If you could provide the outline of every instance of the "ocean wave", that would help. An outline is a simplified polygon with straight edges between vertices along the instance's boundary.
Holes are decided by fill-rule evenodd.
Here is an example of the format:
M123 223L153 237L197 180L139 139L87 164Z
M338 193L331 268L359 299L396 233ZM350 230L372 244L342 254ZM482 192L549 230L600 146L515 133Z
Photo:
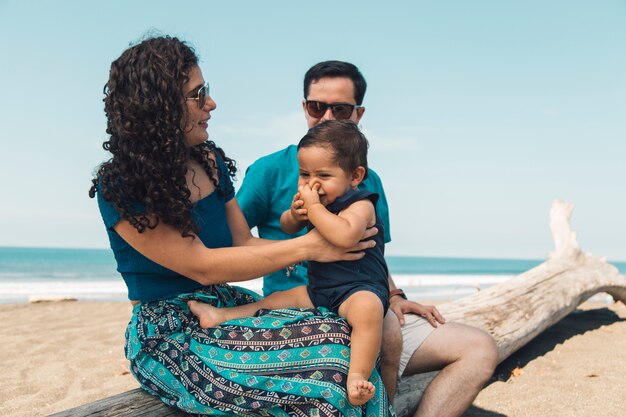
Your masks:
M20 279L0 282L0 303L23 302L33 298L60 297L75 298L81 300L127 300L127 290L123 280L118 278L109 280L35 279L26 280ZM417 300L422 299L444 300L458 298L507 280L513 277L508 275L397 275L393 277L397 287L403 288L409 298ZM232 284L246 288L262 294L262 278Z
M477 287L497 284L516 277L513 275L431 275L415 274L407 275L402 274L400 275L393 275L393 280L398 287L442 286L456 286L460 285Z
M25 270L23 271L0 271L0 285L8 282L21 281L33 282L38 281L54 282L55 281L120 281L120 276L116 273L111 274L107 272L75 270L53 271L41 271Z

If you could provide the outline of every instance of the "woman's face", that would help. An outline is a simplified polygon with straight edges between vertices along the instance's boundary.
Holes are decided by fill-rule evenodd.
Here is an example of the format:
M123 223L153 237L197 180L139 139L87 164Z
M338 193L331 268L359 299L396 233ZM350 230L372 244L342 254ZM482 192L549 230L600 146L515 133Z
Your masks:
M188 146L194 146L205 142L209 136L207 131L208 121L211 117L209 113L216 108L216 104L211 97L207 94L205 102L201 108L199 107L198 92L205 84L200 67L194 66L189 74L189 81L183 85L183 94L187 99L184 104L186 107L186 115L184 122L183 130L185 134L185 139Z

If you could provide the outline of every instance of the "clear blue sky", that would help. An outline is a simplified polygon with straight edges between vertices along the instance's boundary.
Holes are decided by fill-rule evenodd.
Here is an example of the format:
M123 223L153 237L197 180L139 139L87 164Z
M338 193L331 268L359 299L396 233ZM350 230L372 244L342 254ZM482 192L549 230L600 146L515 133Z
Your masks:
M94 199L86 197L94 167L106 157L100 146L106 135L101 93L111 63L130 44L152 28L191 41L201 56L204 75L212 83L212 95L218 104L209 125L210 136L240 163L241 173L257 157L299 140L306 128L300 105L303 73L314 63L329 59L349 60L361 68L369 84L362 127L371 142L370 164L382 176L390 204L393 240L386 252L393 255L527 258L543 259L552 246L547 217L552 200L560 197L575 204L573 223L583 250L617 261L626 261L626 3L622 1L407 1L395 2L343 1L192 1L181 3L158 1L60 1L0 0L0 246L109 247Z

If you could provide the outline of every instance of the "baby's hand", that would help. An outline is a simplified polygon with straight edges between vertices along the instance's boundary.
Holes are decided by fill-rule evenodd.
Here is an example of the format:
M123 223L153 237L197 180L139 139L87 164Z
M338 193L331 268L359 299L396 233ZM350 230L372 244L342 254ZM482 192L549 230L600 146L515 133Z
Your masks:
M308 221L307 211L304 207L304 201L300 198L300 194L301 193L297 192L294 197L290 209L290 214L293 219L298 222Z
M299 187L299 193L300 198L303 202L303 207L309 208L315 204L320 203L320 200L318 191L320 187L320 184L315 184L311 188L307 183Z

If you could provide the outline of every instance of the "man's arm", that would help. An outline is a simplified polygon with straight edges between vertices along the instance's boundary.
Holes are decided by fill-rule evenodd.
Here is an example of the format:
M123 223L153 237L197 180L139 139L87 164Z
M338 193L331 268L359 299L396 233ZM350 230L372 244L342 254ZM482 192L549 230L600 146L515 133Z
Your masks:
M390 292L390 308L396 315L402 326L404 323L404 314L417 314L427 319L432 326L437 327L437 323L445 323L445 320L434 306L420 304L406 299L403 291L397 288L390 274L388 280ZM389 243L391 240L389 214L389 210L384 190L381 179L376 172L370 169L367 178L363 184L366 189L379 194L379 198L376 207L377 212L382 221L385 228L385 243Z
M268 214L269 201L268 186L266 173L257 161L248 168L240 188L237 193L236 197L250 229L255 227L264 222Z
M378 194L379 198L376 204L376 212L384 227L384 241L386 244L391 242L390 220L389 209L382 181L376 172L370 168L368 171L368 177L359 185L359 189L363 189Z

